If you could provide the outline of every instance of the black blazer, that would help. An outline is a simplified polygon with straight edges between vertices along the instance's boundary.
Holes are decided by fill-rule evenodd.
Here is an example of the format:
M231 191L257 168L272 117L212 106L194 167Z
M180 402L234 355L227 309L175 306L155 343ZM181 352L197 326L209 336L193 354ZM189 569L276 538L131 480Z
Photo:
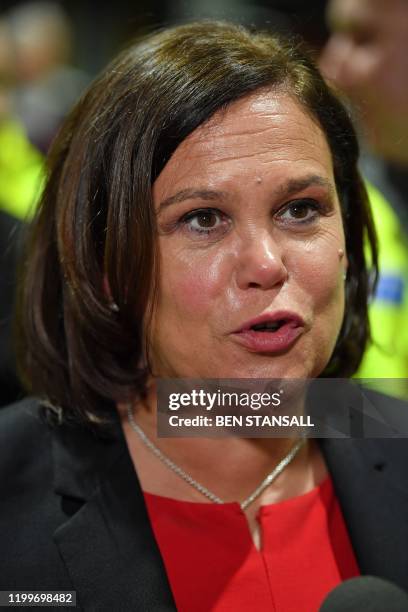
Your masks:
M37 400L29 399L0 411L0 590L77 590L77 604L85 611L166 611L176 609L162 560L148 518L143 496L117 416L110 437L101 438L83 429L61 426L53 430L43 422ZM403 439L355 440L321 440L321 446L330 471L361 572L384 577L408 590L408 441Z

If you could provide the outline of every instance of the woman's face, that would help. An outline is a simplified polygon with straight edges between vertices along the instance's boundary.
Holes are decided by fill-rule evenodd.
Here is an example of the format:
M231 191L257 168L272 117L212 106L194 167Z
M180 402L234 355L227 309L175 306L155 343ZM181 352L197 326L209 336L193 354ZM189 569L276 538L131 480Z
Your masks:
M346 267L345 244L341 213L334 180L331 154L323 132L289 95L273 92L258 92L234 103L198 128L181 143L155 182L153 192L159 233L160 271L158 299L150 333L151 354L154 373L160 377L219 378L291 378L316 376L324 369L333 351L344 313L344 272Z

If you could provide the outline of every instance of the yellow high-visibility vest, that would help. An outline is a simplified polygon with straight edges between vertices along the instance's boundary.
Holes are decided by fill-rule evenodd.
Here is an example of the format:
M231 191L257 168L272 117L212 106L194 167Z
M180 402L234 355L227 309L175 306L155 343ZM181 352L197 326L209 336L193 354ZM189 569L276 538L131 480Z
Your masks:
M402 397L408 398L408 238L405 234L397 216L391 206L377 189L367 182L367 187L378 237L380 275L376 294L369 308L372 342L367 349L356 377L368 379L392 379L388 381L378 380L375 386L386 393Z
M29 218L33 213L41 191L43 175L43 157L28 140L22 127L16 120L2 119L0 123L0 209L15 217L22 219Z

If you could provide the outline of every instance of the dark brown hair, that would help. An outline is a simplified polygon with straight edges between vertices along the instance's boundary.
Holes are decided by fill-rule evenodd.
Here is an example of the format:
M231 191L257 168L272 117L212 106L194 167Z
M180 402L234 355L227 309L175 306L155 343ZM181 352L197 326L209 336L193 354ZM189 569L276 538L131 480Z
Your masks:
M376 270L375 237L364 186L357 170L358 144L349 116L336 95L331 91L306 53L296 44L287 43L274 36L250 32L240 27L218 22L199 22L164 30L129 48L96 80L68 117L52 148L48 161L48 180L31 231L22 278L18 322L21 371L30 390L60 410L61 415L90 423L107 414L115 401L144 393L146 370L139 364L143 348L142 322L148 324L147 304L151 302L158 273L151 185L180 142L219 109L260 88L278 89L293 96L323 129L331 149L336 184L342 208L349 265L346 287L346 314L334 352L323 375L346 377L354 373L360 362L369 334L367 311L369 280L363 245L366 238L371 249L371 265ZM111 310L110 297L119 309ZM112 294L108 298L104 278Z

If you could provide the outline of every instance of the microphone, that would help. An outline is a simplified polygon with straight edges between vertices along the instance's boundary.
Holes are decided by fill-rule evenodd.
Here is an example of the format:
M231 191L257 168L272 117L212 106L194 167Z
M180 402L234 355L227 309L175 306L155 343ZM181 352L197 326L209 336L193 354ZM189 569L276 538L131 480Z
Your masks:
M408 612L408 594L398 586L384 579L372 576L362 576L349 579L343 582L331 591L324 600L318 612L363 612Z

